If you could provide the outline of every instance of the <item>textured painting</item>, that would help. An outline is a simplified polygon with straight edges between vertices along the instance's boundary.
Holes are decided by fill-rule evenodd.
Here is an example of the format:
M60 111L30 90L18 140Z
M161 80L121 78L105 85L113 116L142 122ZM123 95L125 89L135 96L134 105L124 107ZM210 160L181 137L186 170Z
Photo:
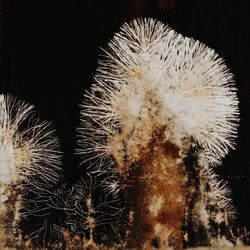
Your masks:
M14 1L1 2L1 52L2 81L0 93L0 249L202 249L248 249L250 233L248 194L250 190L248 158L248 111L247 106L248 80L247 60L250 22L242 13L248 12L246 6L239 5L234 9L233 2L213 3L209 1L184 3L180 1L126 1L107 3L94 1L51 4L41 3L22 4ZM236 29L227 28L233 14L244 27ZM22 15L15 11L25 9L26 16L17 21ZM84 22L85 18L94 17L92 22ZM237 43L243 38L242 47Z

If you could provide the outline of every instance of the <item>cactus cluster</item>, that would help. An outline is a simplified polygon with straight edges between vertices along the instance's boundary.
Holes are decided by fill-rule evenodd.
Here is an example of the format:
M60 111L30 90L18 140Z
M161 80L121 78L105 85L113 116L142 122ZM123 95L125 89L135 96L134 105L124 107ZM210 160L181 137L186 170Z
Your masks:
M75 153L80 155L80 165L84 167L84 174L77 183L69 187L65 182L61 172L61 155L58 142L47 123L34 118L33 106L16 101L9 96L0 95L0 236L4 236L5 246L13 244L76 249L180 249L190 246L230 246L234 244L230 226L235 215L227 184L218 177L215 170L227 153L234 147L239 119L238 102L234 80L223 60L210 48L198 41L182 36L161 22L149 18L135 20L122 26L104 50L90 91L86 92L81 109L81 120L78 129L78 147ZM37 222L31 228L28 224L33 221Z

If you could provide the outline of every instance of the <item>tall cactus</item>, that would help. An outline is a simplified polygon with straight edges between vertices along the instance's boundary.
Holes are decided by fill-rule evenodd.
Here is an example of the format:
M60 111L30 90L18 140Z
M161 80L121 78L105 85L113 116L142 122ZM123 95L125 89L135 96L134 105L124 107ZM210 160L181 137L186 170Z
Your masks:
M213 168L218 165L234 144L237 133L239 111L235 85L233 79L223 60L214 51L198 41L182 36L160 22L150 19L138 19L124 25L109 43L100 61L91 91L86 93L82 111L81 139L80 143L83 160L88 162L92 171L102 172L109 171L117 175L117 180L109 186L126 194L127 230L124 236L128 248L145 249L174 247L180 249L186 245L192 245L197 232L203 232L205 244L209 244L213 236L210 230L213 224L227 225L232 213L228 189L213 173Z

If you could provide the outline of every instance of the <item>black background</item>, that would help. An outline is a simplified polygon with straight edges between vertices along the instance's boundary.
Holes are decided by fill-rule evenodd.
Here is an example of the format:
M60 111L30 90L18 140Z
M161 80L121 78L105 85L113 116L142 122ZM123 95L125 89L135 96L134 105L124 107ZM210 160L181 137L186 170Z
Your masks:
M124 22L140 16L153 17L167 23L178 32L199 40L213 48L223 57L233 73L237 83L240 106L241 118L236 150L230 152L217 172L226 180L233 191L232 195L238 214L238 222L250 230L250 145L249 141L250 119L250 58L250 8L247 1L217 0L114 0L74 0L70 1L22 0L0 0L1 44L1 56L0 93L10 93L36 106L37 113L44 119L51 121L61 142L61 146L64 153L64 170L66 178L70 181L76 180L79 173L78 162L74 154L76 137L75 129L79 123L79 105L83 98L84 91L89 88L97 66L97 59L100 47L104 47L108 41Z

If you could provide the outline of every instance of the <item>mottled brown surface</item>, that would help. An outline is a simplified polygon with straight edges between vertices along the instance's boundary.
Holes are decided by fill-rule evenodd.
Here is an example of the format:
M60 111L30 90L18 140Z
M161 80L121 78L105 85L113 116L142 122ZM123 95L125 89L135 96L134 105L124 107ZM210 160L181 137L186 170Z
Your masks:
M20 202L19 191L18 187L13 185L9 185L9 187L4 191L6 192L8 196L8 200L7 200L1 204L6 210L0 211L3 214L0 214L0 239L3 243L2 244L6 247L21 247L20 236L20 232L17 227L18 223L19 215Z
M183 164L177 164L176 161L179 157L178 152L178 148L170 142L163 142L163 128L155 133L154 139L150 142L149 146L141 156L141 159L135 164L136 166L132 172L133 184L130 191L130 201L131 209L134 213L134 219L129 237L127 241L130 247L135 247L138 249L152 249L154 246L163 249L168 245L172 246L177 249L181 249L183 239L181 227L185 218L185 209L187 201L187 194L186 179ZM150 206L154 206L155 201L151 197L163 197L162 205L155 214L152 214L149 209ZM161 229L159 233L155 233L155 228L158 225Z

